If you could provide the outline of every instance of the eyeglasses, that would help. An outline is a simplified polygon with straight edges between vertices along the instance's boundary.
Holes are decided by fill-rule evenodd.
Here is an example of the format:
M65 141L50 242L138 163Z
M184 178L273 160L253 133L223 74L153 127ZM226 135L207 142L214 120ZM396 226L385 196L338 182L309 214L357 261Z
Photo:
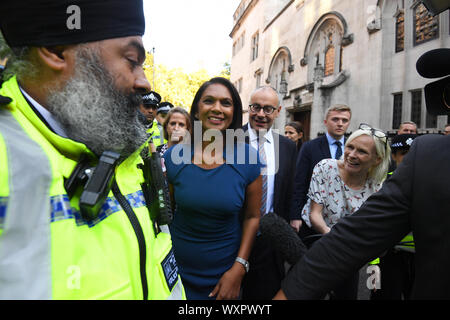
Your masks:
M260 105L256 103L249 105L250 110L255 113L259 113L261 109L262 110L263 110L266 115L269 115L273 113L277 108L274 107L269 105L263 106Z
M365 123L361 123L359 127L359 129L372 132L371 133L373 137L374 136L380 139L385 145L387 150L387 137L386 133L379 129L373 127Z

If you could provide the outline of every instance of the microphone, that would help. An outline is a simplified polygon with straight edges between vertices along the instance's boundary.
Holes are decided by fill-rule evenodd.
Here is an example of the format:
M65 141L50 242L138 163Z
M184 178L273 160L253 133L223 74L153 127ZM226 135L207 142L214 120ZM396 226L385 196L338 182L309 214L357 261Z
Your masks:
M417 72L424 78L438 78L450 75L450 48L439 48L437 49L431 50L425 53L417 60L416 65Z
M302 256L306 253L307 249L299 237L294 230L285 220L274 213L269 213L260 218L260 228L261 236L266 238L273 246L276 251L280 253L283 259L291 265L293 265L299 261Z

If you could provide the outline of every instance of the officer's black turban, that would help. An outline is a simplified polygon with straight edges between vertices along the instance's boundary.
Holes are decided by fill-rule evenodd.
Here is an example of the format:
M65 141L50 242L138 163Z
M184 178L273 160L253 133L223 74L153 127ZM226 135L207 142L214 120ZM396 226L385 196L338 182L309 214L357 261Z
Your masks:
M129 36L143 36L145 29L145 24L142 0L7 0L0 3L0 27L5 39L10 47L29 46L47 46L75 44Z

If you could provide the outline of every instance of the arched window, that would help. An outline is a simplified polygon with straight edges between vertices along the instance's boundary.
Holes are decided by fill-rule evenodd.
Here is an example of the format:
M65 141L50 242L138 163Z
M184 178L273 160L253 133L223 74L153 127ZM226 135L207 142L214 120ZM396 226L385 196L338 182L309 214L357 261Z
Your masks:
M395 52L399 52L404 50L404 10L399 10L396 16L396 35Z
M288 94L289 73L293 71L294 67L292 64L292 58L289 49L286 47L280 47L274 55L270 64L268 75L268 78L266 79L266 83L269 84L274 88L281 94L285 95Z
M302 67L308 65L307 77L309 84L315 80L322 77L328 77L332 76L337 77L343 69L342 65L344 52L343 48L353 42L353 35L347 33L347 25L345 20L342 15L336 12L331 12L322 16L317 22L313 28L308 38L304 56L301 62Z
M325 52L325 58L324 75L327 76L331 75L334 73L335 61L335 48L332 40L332 36L331 32L328 36L328 44L327 48Z
M439 14L433 17L422 3L418 3L418 5L414 9L414 44L415 46L424 42L438 38L439 34Z

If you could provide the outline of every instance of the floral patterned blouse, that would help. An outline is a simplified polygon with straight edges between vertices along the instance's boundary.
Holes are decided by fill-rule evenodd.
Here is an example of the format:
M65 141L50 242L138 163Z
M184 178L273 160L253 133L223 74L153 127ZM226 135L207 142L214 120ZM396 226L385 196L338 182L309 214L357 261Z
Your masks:
M317 164L314 168L308 194L308 199L302 211L302 218L309 227L312 227L309 217L310 211L311 199L323 206L323 210L322 215L327 226L331 228L337 223L340 218L350 215L357 211L367 198L381 188L381 184L375 183L372 179L368 179L364 187L358 190L350 189L341 178L339 174L338 164L336 159L324 159Z

